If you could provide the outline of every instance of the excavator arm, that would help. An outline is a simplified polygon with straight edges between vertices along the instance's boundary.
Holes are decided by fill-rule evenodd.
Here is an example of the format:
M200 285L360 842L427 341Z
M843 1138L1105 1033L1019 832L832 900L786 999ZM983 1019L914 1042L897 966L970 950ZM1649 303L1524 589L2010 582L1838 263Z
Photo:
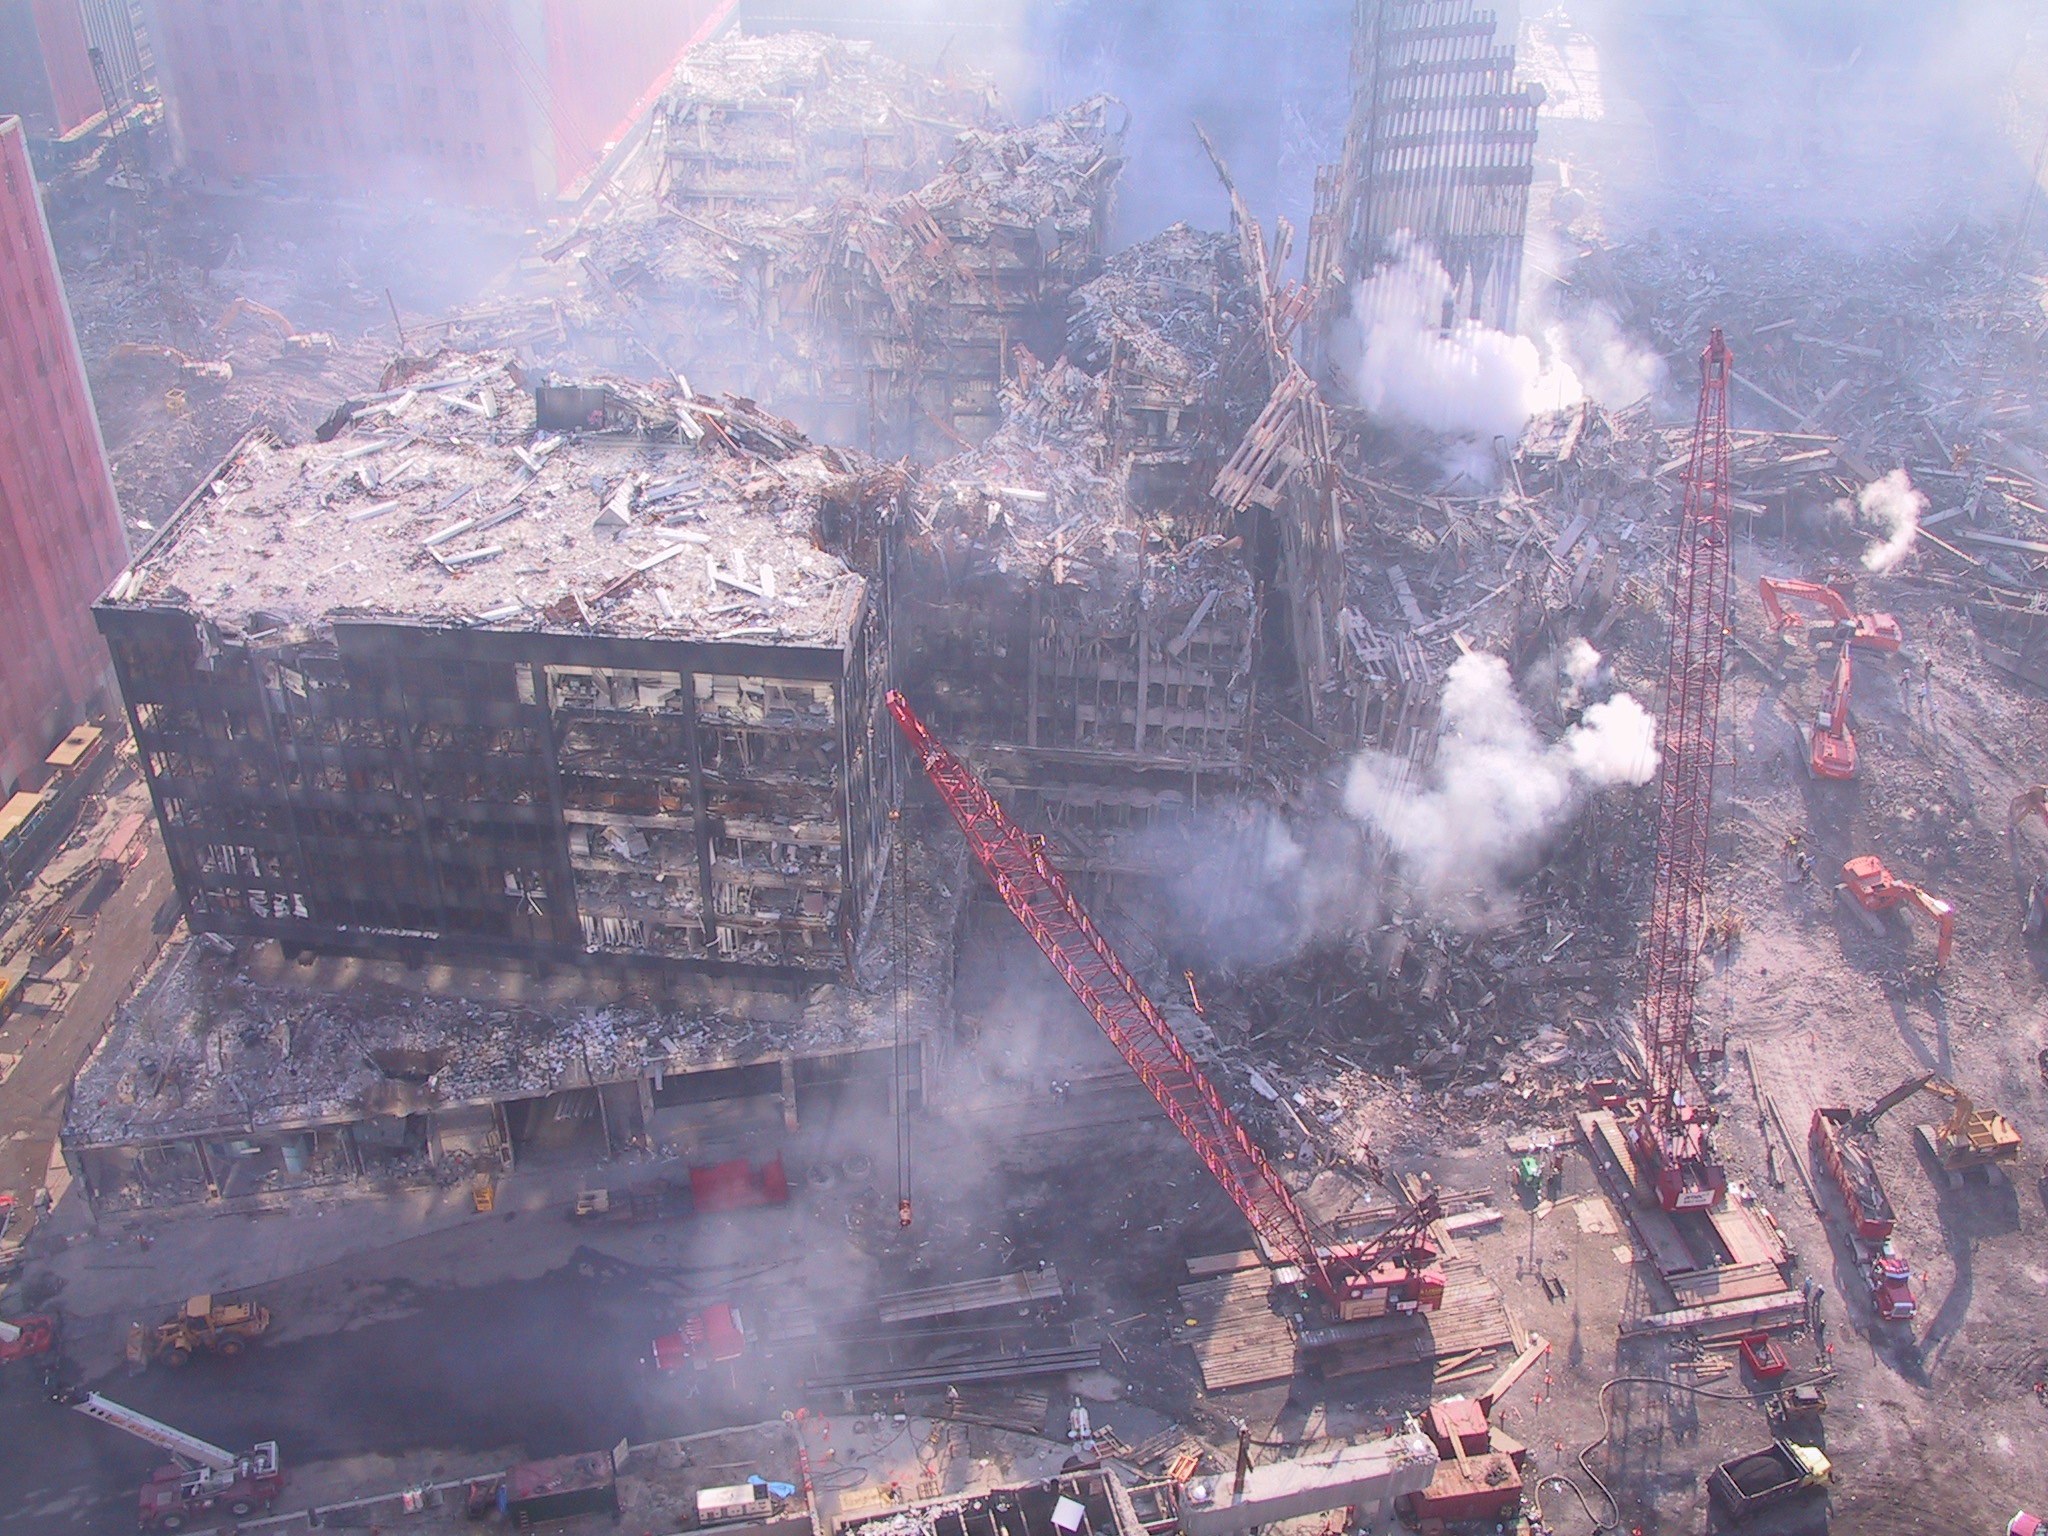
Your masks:
M1832 588L1818 583L1765 576L1759 578L1759 594L1773 630L1783 635L1805 628L1807 623L1805 616L1784 607L1784 600L1790 598L1807 600L1823 608L1834 622L1853 621L1853 616L1845 600Z
M1909 1097L1940 1080L1932 1073L1924 1073L1907 1079L1881 1097L1867 1109L1853 1116L1847 1129L1856 1133L1867 1133L1886 1114Z
M2039 817L2048 825L2048 785L2034 785L2013 798L2009 807L2008 828L2009 832L2015 832L2030 815Z
M1950 961L1954 928L1953 905L1947 901L1934 896L1914 885L1910 890L1910 899L1913 905L1931 919L1937 926L1937 946L1936 969L1945 969Z
M1816 640L1832 640L1895 654L1903 644L1903 629L1892 614L1853 614L1841 593L1825 584L1760 576L1758 591L1773 631L1786 639L1795 632L1812 629ZM1825 621L1819 624L1785 605L1788 598L1810 602L1825 611Z
M284 339L289 341L299 334L295 326L279 311L245 296L233 300L212 330L216 339L224 337L237 319L244 314L250 314L268 323Z
M1857 768L1856 744L1848 723L1849 707L1853 680L1852 649L1845 645L1841 650L1821 708L1815 718L1809 739L1809 770L1814 777L1837 780L1853 779Z

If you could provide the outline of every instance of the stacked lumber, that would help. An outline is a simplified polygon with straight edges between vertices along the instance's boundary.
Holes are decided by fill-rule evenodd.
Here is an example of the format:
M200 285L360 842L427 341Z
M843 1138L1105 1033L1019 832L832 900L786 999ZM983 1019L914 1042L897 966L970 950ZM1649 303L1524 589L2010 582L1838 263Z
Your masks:
M1219 1391L1288 1379L1296 1370L1296 1350L1291 1324L1271 1310L1271 1275L1264 1268L1228 1274L1179 1288L1184 1321L1192 1320L1185 1337L1196 1356L1206 1390Z

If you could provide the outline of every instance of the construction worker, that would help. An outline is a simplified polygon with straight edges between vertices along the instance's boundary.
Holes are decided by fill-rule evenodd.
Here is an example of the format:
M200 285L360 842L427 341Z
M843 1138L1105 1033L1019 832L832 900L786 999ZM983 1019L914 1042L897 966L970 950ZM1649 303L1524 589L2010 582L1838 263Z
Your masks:
M1792 884L1803 884L1811 881L1814 863L1801 829L1793 829L1787 833L1784 842L1784 856L1786 860L1786 882Z

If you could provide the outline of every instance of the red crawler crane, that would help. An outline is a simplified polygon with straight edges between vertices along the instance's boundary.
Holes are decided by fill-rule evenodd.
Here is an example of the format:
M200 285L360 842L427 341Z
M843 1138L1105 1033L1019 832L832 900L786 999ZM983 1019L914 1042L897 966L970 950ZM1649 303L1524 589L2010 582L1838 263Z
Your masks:
M1691 1044L1706 907L1709 830L1728 605L1731 483L1726 397L1733 355L1716 327L1701 358L1701 388L1674 565L1675 596L1665 670L1658 814L1657 870L1645 981L1644 1045L1648 1075L1647 1101L1629 1131L1635 1154L1666 1210L1711 1207L1725 1195L1727 1179L1708 1138L1714 1112L1685 1091L1695 1056Z
M1043 840L1019 829L965 764L936 740L899 691L890 691L887 706L1001 897L1238 1207L1276 1260L1296 1267L1348 1320L1441 1306L1444 1282L1430 1230L1439 1213L1434 1197L1427 1197L1400 1221L1368 1243L1335 1243L1321 1235L1258 1147L1230 1113L1220 1096L1045 855Z

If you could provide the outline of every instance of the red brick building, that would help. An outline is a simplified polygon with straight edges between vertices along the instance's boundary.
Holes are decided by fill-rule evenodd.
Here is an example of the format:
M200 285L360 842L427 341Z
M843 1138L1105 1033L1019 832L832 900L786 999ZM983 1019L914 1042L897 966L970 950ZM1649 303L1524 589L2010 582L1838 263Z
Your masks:
M0 797L27 776L39 784L42 758L85 713L102 702L111 664L89 609L127 562L128 553L95 412L18 116L0 119Z
M0 116L21 116L31 132L55 137L72 132L98 115L104 107L87 52L90 42L79 0L0 0Z
M736 0L152 0L150 26L175 146L186 164L207 177L298 177L349 191L410 193L476 205L522 208L541 206L575 187L623 132L687 48L722 24Z

